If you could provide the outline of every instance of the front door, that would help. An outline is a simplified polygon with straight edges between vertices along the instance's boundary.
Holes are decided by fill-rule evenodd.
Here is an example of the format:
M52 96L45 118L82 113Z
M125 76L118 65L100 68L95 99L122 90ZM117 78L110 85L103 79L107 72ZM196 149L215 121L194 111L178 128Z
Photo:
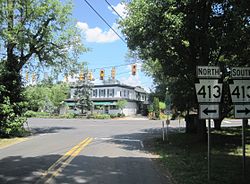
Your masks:
M104 112L105 114L109 114L109 106L104 106Z

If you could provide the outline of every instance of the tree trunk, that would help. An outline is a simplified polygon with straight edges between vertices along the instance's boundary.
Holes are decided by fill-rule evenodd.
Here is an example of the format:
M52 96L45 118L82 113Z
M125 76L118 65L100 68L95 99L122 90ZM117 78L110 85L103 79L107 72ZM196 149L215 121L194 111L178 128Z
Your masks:
M221 130L221 124L223 119L214 119L214 129L217 130Z
M201 140L205 140L206 136L206 125L205 120L200 120L198 119L198 115L194 114L190 114L192 115L186 115L185 119L186 123L186 133L192 134L196 134L197 135L197 139Z

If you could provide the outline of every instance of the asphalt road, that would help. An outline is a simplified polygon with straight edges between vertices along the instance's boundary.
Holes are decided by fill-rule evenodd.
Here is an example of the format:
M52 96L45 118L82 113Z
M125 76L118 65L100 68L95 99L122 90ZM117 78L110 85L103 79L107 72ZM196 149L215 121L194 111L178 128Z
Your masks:
M26 184L27 183L37 184L44 183L55 183L70 184L79 183L102 184L171 184L168 178L152 160L158 160L157 156L149 153L144 147L144 140L152 137L161 135L161 121L131 120L88 120L56 119L29 119L28 127L34 134L27 140L9 147L0 149L0 183ZM185 125L185 121L171 120L170 129L182 130ZM241 120L223 120L223 126L241 126Z
M161 173L152 158L157 159L157 157L147 152L144 148L143 140L150 137L158 134L161 127L161 122L157 121L149 121L139 120L135 121L127 120L88 120L54 119L29 119L29 127L34 134L28 140L6 148L0 149L0 184L9 183L17 184L28 183L68 183L119 184L159 184L170 183L167 177Z

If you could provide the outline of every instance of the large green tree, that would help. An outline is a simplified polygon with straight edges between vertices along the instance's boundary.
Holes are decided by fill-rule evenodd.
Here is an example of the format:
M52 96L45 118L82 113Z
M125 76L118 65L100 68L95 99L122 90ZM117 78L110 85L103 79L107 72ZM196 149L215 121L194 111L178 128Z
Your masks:
M4 90L2 90L0 98L0 104L5 102L7 97L13 106L14 113L20 116L21 110L19 103L23 100L22 91L22 81L21 70L24 68L34 68L32 69L47 68L58 73L71 71L75 69L77 63L78 55L86 50L81 43L80 35L71 16L72 9L72 5L71 1L49 0L0 0L0 63L2 70L0 74L0 84L4 86ZM4 121L1 121L0 128L4 126ZM4 115L0 114L0 119L2 119Z
M173 105L182 110L188 111L197 107L197 102L195 94L196 70L196 65L216 65L221 67L223 74L223 83L228 83L228 77L227 68L234 66L250 66L250 1L218 0L132 0L127 7L128 14L126 18L120 21L120 24L126 37L127 42L130 49L137 52L139 57L145 61L145 67L149 74L155 78L156 83L167 86L171 95ZM224 85L222 100L222 112L223 118L230 110L228 85Z

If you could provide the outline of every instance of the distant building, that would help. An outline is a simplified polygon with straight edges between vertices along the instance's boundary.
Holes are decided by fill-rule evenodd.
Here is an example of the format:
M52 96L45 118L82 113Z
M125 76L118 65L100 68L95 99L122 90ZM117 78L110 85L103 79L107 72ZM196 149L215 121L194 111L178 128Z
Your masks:
M122 84L117 80L108 79L110 80L104 80L102 84L94 85L92 89L91 99L93 102L93 111L97 113L116 114L122 111L116 106L117 100L125 100L128 102L122 112L126 115L145 114L147 109L148 101L148 94L142 87L138 86L135 87ZM68 108L68 112L74 112L79 110L76 107L75 100L74 98L76 89L72 87L70 93L70 98L65 100L65 103ZM65 113L65 109L61 109L61 113Z

